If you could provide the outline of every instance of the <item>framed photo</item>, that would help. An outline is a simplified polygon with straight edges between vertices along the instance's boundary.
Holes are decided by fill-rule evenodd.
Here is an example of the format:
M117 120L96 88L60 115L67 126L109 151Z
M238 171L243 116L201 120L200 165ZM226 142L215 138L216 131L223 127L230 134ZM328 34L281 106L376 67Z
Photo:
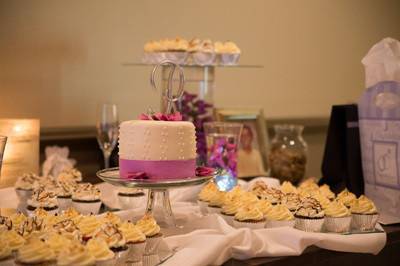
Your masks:
M262 109L226 109L218 108L214 110L215 119L218 121L243 123L243 129L239 143L238 154L238 177L249 177L266 175L268 171L268 157L269 145L267 128Z

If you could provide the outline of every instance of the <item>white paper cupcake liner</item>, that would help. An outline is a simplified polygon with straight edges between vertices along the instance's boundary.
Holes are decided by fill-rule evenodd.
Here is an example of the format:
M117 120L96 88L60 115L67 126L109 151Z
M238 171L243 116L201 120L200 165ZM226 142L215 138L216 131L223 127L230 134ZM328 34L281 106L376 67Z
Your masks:
M230 225L233 226L234 216L235 215L228 215L221 213L220 212L220 216Z
M233 222L233 226L236 228L244 228L257 229L261 229L265 227L265 221L257 222L244 222L238 221L234 219Z
M213 65L215 62L216 55L215 53L203 52L196 52L192 54L192 57L195 64L203 66L204 65Z
M220 214L221 208L222 207L212 207L208 206L207 208L207 212L210 214L217 213L215 214Z
M98 266L113 266L117 264L118 259L115 256L114 258L106 260L97 260L95 265Z
M145 266L151 266L158 265L160 263L160 259L158 254L151 254L149 255L144 255L143 257L143 261L142 265Z
M64 210L68 209L71 205L72 203L72 199L70 198L63 198L57 197L57 199L58 205L60 210Z
M174 52L165 52L165 58L175 63L180 64L185 64L188 58L188 53L183 51L181 52L178 51Z
M265 226L265 228L270 228L285 227L294 227L295 225L295 220L281 221L269 220L267 219Z
M362 231L372 231L374 230L379 217L379 214L352 214L352 218L351 227L354 229Z
M227 54L221 54L220 58L221 64L226 65L237 65L240 57L240 53L234 54L229 54L225 53Z
M127 244L128 246L129 253L128 255L127 262L131 263L136 262L141 262L145 251L146 243L147 242L143 242L141 243L137 243Z
M118 195L118 199L121 207L121 209L126 210L135 208L139 207L142 202L141 200L143 196L132 197L126 196L122 196Z
M18 197L19 201L25 204L26 204L27 200L30 199L33 193L33 190L27 190L19 189L15 189L15 191Z
M129 252L129 248L125 248L127 249L121 251L115 252L114 251L115 255L115 261L116 265L125 265L126 262L128 258Z
M162 235L160 233L159 235L152 237L147 237L146 239L146 243L145 248L144 255L150 255L155 254L158 252L158 248L160 243L162 239Z
M341 233L345 233L350 231L350 226L352 218L351 216L343 217L330 217L326 216L324 222L324 229L329 232Z
M84 215L88 215L92 213L92 214L97 215L99 212L101 205L101 201L95 202L77 202L72 200L72 207L74 208L80 213Z
M300 218L296 217L295 220L295 228L303 231L310 232L320 232L324 223L324 218L314 219Z
M199 206L200 212L204 215L208 214L208 210L207 209L208 203L204 201L198 200L197 201L197 202Z

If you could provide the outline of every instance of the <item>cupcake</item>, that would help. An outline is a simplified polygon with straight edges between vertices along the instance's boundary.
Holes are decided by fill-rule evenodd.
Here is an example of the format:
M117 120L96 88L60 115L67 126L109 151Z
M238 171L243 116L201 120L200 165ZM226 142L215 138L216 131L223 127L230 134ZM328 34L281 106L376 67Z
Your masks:
M108 246L115 254L116 260L117 258L116 264L124 263L127 259L128 253L129 252L127 244L126 245L126 240L123 235L121 231L116 225L109 223L105 223L98 229L94 235L94 238L103 240L106 242Z
M118 189L118 194L117 194L119 202L121 206L121 209L125 209L123 210L135 208L140 206L141 200L145 195L145 194L142 189L134 188L128 188L122 187Z
M284 181L281 186L280 189L284 194L293 193L297 194L298 193L297 189L292 183L288 181Z
M30 173L26 174L25 174L18 178L14 186L15 186L15 190L20 202L25 204L27 200L32 196L33 192L33 186L36 180L40 179L39 178L36 174Z
M48 246L55 254L57 256L71 244L71 239L70 239L64 235L60 234L57 232L50 232L46 234L45 238L45 242Z
M274 205L280 203L283 196L283 193L278 189L272 187L268 187L266 184L263 188L263 186L255 186L252 191L259 199L264 199L268 201L272 204Z
M58 175L57 180L57 181L62 182L73 182L77 183L82 182L82 174L78 169L74 168L72 168L64 170Z
M326 184L325 184L321 186L320 185L319 190L320 194L324 196L330 200L331 200L331 201L335 199L335 194L331 191L329 186Z
M226 200L225 201L220 211L220 213L223 218L228 224L232 226L233 224L234 216L243 205L243 202L241 198L239 197L233 197Z
M222 205L224 204L226 192L220 191L216 191L210 196L207 209L208 213L220 213Z
M266 217L266 215L273 207L273 206L269 201L265 200L259 200L253 205L257 208L263 213L264 217Z
M307 197L302 199L301 203L295 213L295 228L303 231L312 232L320 232L322 228L324 222L324 218L325 214L319 202L315 199L311 197Z
M163 55L162 57L158 54L161 52L162 48L162 46L160 42L158 41L150 41L144 44L144 53L143 62L145 63L152 64L156 64L163 60L164 59Z
M188 57L188 53L187 52L189 45L188 41L182 38L178 37L174 38L176 39L168 40L167 45L167 51L165 54L165 58L169 60L178 64L185 64Z
M82 240L84 238L83 237L78 227L75 222L71 219L64 219L53 225L53 229L55 233L61 234L65 237L71 240L76 239ZM90 238L89 236L86 238Z
M211 40L208 39L200 41L197 39L193 39L189 44L188 50L192 53L193 61L194 59L195 64L203 66L206 65L212 65L214 64L216 55L214 50L214 46Z
M144 256L145 255L157 254L158 247L162 239L162 235L161 230L155 219L150 215L146 214L146 215L136 222L136 225L139 230L146 236L146 244Z
M25 265L53 265L56 260L56 256L52 249L43 241L38 238L33 237L28 240L22 247L18 249L17 257L16 258L16 262Z
M89 252L88 251L86 247L82 245L79 241L73 241L72 243L67 246L62 250L57 258L57 265L62 266L72 266L76 265L85 266L95 265L96 261L96 260L93 255Z
M106 266L111 266L116 264L116 261L114 252L110 250L107 244L104 240L100 239L91 239L86 243L86 248L89 254L94 257L95 261L96 261L96 265Z
M350 210L352 214L352 228L363 231L372 231L374 230L379 217L379 215L375 205L371 200L366 197L367 196L362 195L351 204Z
M58 183L58 188L56 193L57 195L57 199L59 207L62 210L68 209L71 205L72 201L72 193L76 187L76 182L60 181Z
M266 219L266 223L265 227L268 228L281 227L286 226L290 227L294 227L295 223L295 220L293 215L289 209L284 205L283 204L273 205L272 207L265 215Z
M15 251L19 249L19 248L23 246L26 240L19 234L16 231L12 230L5 230L7 231L0 232L0 243L3 245L7 245L10 250L11 248L11 251Z
M18 212L13 214L9 217L12 222L12 225L14 230L17 230L22 223L27 220L27 218L23 213L19 212Z
M329 199L322 194L320 193L316 193L318 194L314 194L312 197L317 200L320 204L322 208L323 209L325 210L329 205L332 202Z
M32 196L27 202L27 210L28 214L32 215L33 212L38 208L42 208L50 214L54 214L58 212L58 205L57 201L56 194L52 192L48 192L42 187L41 189L35 190Z
M102 225L102 222L93 215L88 215L90 216L84 216L78 221L77 226L81 234L82 234L83 240L87 241L88 240L93 237Z
M241 207L235 215L233 222L234 227L239 228L244 228L257 229L264 228L266 220L264 217L263 213L257 208L253 206L243 206L245 207Z
M290 211L294 213L297 209L301 202L300 196L298 194L289 192L283 195L282 196L281 200L281 204L285 205Z
M9 247L7 243L1 242L0 249L0 265L14 265L14 259L13 257L11 248Z
M104 216L102 217L101 221L104 223L111 223L115 225L119 225L121 222L121 218L117 215L112 212L106 212Z
M89 214L98 214L102 203L100 198L101 194L99 189L95 186L89 183L81 183L83 184L78 184L72 194L72 206L79 212L86 215Z
M127 220L127 222L122 223L119 228L121 231L126 240L126 245L127 243L129 251L128 260L130 262L141 262L142 260L143 255L145 251L146 243L146 237L140 229L131 222Z
M325 212L325 218L324 227L326 231L330 232L341 233L345 233L350 231L351 217L351 213L349 209L342 203L338 201L334 201L329 204L329 206L324 210Z
M351 204L357 199L355 195L349 191L348 192L347 188L338 194L336 199L340 202L344 204L347 208L350 208Z
M198 198L197 202L199 206L201 213L204 215L208 213L207 208L209 201L212 195L218 191L218 189L214 182L209 182L202 188L198 196Z
M216 42L214 46L215 46L215 51L220 58L222 64L225 65L236 65L238 62L240 57L241 51L237 45L233 42L232 41L228 41L224 43L220 42Z
M38 217L34 216L35 217L29 217L22 223L21 224L17 230L18 234L26 239L33 236L38 235L43 235L44 233L43 231L45 227L44 222L44 220Z
M4 216L0 216L0 232L8 230L11 230L13 228L13 224L11 218L9 217Z

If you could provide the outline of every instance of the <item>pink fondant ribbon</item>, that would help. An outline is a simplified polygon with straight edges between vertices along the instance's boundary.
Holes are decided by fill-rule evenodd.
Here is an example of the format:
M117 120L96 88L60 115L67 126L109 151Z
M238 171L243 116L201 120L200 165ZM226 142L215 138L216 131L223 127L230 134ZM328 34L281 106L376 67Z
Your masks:
M170 160L156 161L134 160L119 159L119 163L120 175L124 178L130 178L137 173L145 173L148 179L172 179L187 178L195 176L196 163L195 159L185 160Z

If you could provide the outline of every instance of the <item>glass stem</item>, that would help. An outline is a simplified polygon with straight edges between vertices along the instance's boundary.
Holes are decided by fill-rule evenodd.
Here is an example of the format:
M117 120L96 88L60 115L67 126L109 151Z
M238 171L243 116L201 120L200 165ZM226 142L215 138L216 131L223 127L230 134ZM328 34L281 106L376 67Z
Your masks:
M103 151L104 159L104 164L106 169L110 167L109 165L110 165L109 159L111 154L111 153L107 151Z

